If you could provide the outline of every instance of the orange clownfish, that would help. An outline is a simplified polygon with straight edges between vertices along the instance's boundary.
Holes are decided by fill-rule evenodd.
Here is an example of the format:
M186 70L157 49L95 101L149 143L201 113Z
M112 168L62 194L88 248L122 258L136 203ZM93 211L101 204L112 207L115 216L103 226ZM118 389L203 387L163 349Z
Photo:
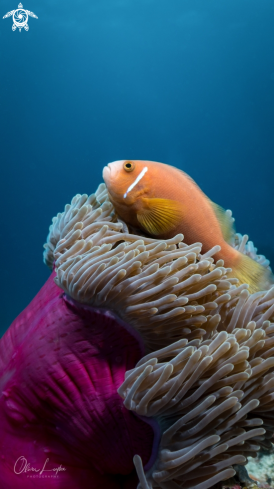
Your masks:
M252 259L236 250L229 243L234 235L231 221L223 209L212 202L186 173L174 167L158 162L134 160L122 160L110 163L103 169L103 177L107 187L110 200L113 204L119 216L128 224L143 231L147 234L160 239L168 239L180 233L184 234L184 240L188 245L200 241L203 245L203 254L216 245L220 245L222 250L214 255L215 260L223 259L226 267L232 268L232 275L239 279L239 283L248 283L251 293L269 287L269 271Z

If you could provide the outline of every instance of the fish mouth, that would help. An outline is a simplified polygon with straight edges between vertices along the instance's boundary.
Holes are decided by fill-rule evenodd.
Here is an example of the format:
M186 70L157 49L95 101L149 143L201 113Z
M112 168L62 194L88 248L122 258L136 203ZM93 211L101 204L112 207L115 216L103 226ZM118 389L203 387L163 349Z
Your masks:
M117 169L116 164L120 162L121 161L114 161L109 163L103 168L103 178L107 187L108 187L113 179L114 179L117 172Z
M106 186L108 186L110 180L110 176L111 170L110 164L109 164L103 168L103 178L105 182Z

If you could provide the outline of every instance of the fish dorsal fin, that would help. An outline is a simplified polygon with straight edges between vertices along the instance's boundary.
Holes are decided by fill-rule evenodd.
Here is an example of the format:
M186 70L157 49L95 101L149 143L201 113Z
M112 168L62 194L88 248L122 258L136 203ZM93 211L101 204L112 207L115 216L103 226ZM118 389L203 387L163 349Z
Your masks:
M182 211L182 204L174 200L159 198L142 198L142 209L137 212L137 218L141 226L148 233L154 235L161 235L169 232L177 226L182 219L183 214Z
M215 214L220 225L223 237L227 243L231 243L235 234L235 230L233 225L233 221L231 217L226 212L222 207L216 204L211 201L211 204L213 208Z

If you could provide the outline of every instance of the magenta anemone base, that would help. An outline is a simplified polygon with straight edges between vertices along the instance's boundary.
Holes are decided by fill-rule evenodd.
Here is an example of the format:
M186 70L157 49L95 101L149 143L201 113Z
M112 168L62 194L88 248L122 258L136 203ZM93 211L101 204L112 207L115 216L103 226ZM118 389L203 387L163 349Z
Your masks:
M133 368L138 360L143 356L143 345L137 334L111 313L84 307L68 299L55 284L53 273L44 286L30 304L13 323L0 341L1 396L0 401L0 488L5 489L118 489L135 489L138 483L133 463L133 455L140 454L144 465L151 466L156 455L158 439L157 426L137 417L123 406L123 401L116 392L124 379L125 372Z

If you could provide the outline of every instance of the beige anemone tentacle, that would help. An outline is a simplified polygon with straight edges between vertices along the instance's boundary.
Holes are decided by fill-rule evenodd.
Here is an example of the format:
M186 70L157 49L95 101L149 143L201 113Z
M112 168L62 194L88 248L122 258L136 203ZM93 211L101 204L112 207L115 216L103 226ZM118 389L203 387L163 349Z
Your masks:
M141 333L146 349L146 356L130 371L126 372L124 381L118 391L126 407L139 415L157 418L162 434L157 461L147 473L139 456L133 457L141 488L192 489L205 489L234 475L233 465L246 464L247 455L255 456L260 447L269 448L274 427L274 289L250 294L246 284L238 285L237 279L231 277L222 259L214 263L214 254L220 249L217 245L203 255L201 243L185 244L182 235L162 241L131 233L127 226L118 218L109 200L105 186L101 184L93 196L76 195L65 209L53 219L44 253L44 262L56 271L55 283L77 302L104 309L110 309ZM269 262L259 254L248 237L236 234L232 246L269 268ZM227 211L228 217L233 220L231 212Z

